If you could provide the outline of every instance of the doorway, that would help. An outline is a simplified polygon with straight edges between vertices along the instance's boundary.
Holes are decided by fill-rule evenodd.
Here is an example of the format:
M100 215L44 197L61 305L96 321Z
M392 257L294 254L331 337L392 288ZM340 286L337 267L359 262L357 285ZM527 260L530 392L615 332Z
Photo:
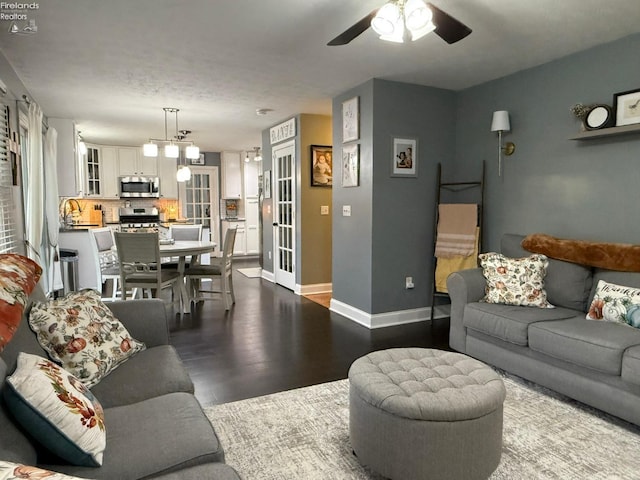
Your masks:
M295 279L296 239L295 230L296 214L295 201L296 197L295 148L295 141L290 141L274 147L273 154L274 188L274 244L275 248L274 263L274 274L276 283L294 291L296 283Z
M180 203L182 207L182 215L190 221L197 224L202 224L204 229L209 229L211 241L217 244L217 249L221 249L220 238L219 193L218 167L197 167L191 166L191 180L180 184L179 191Z

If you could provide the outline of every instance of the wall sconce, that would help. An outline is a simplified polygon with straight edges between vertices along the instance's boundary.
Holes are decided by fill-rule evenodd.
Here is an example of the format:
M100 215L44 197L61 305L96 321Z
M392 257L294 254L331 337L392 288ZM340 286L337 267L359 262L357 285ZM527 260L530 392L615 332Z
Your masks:
M504 155L509 156L513 154L515 150L515 144L512 142L508 142L503 145L502 140L502 133L510 131L509 111L494 111L491 126L491 132L498 132L499 143L498 144L498 159L499 163L498 166L499 176L501 176L502 168L502 154L504 151Z

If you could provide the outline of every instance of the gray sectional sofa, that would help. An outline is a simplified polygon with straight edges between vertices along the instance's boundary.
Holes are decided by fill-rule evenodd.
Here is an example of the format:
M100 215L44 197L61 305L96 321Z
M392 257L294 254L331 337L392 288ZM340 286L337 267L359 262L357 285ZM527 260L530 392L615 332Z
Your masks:
M544 285L549 302L557 307L551 309L483 303L485 280L480 268L452 273L447 280L451 304L450 346L454 349L631 422L640 426L640 329L613 323L587 320L585 317L599 280L631 287L640 287L640 273L621 272L589 267L550 258ZM506 233L501 240L501 253L512 258L527 256L531 254L520 246L524 236Z
M224 451L213 428L193 394L194 386L174 348L170 346L165 306L161 300L148 299L110 303L109 307L128 330L132 337L144 342L148 347L125 362L93 388L92 392L104 407L107 443L102 466L97 468L73 466L53 457L16 424L0 395L0 460L31 465L84 478L118 480L150 478L175 479L207 479L232 480L240 478L234 469L224 463ZM0 389L5 387L5 378L15 370L17 356L21 351L47 357L24 317L18 330L0 356ZM37 289L29 299L44 299L41 290Z

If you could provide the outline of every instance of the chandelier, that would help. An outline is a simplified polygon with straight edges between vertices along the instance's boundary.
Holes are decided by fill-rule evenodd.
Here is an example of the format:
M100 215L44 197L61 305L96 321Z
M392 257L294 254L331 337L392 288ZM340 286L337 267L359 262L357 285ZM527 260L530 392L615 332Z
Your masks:
M380 35L380 39L399 43L403 43L406 34L409 34L412 41L417 40L435 29L432 19L433 14L430 8L425 4L423 0L391 0L379 9L377 13L371 22L371 27Z
M180 154L180 145L186 145L185 150L185 157L189 159L199 159L199 147L195 146L193 142L186 140L187 135L192 132L189 130L179 130L178 123L178 115L179 109L170 107L164 107L165 125L165 139L150 138L148 143L143 144L143 155L149 157L158 157L158 143L165 144L164 149L164 156L168 158L179 158ZM168 116L169 112L175 114L175 134L173 138L168 139Z
M260 147L254 147L253 151L254 155L253 161L258 162L262 161L262 156L260 151ZM247 151L245 157L244 161L247 163L251 162L250 161L249 151Z

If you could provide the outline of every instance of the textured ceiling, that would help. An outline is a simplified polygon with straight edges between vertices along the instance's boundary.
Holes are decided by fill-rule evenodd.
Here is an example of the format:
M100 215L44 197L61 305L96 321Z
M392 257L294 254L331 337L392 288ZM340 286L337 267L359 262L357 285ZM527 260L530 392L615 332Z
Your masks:
M331 114L331 98L374 77L457 90L472 86L640 31L640 2L636 0L509 0L432 0L435 4L472 28L474 33L457 44L449 45L433 34L410 44L392 44L380 41L370 29L347 46L329 47L325 43L380 5L384 0L45 0L29 16L37 21L38 33L30 35L8 34L8 21L0 22L0 49L47 116L75 119L86 141L138 145L150 137L164 138L164 107L179 107L180 128L194 131L190 137L205 151L246 150L261 143L260 131L297 113ZM270 108L274 111L263 117L255 115L256 108Z

